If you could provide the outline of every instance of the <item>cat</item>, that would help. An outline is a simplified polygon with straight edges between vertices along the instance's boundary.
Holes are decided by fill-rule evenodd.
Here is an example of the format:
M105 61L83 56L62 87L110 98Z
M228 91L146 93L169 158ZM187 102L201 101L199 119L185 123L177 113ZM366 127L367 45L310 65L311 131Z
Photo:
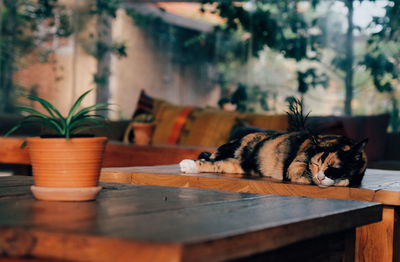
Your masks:
M314 184L321 187L336 186L357 186L361 183L367 164L367 157L364 149L369 139L356 143L347 137L336 135L314 135L307 132L280 132L274 133L258 132L246 135L242 138L234 140L219 147L214 154L203 152L197 160L181 160L180 165L181 171L188 173L206 172L229 173L240 173L255 176L270 177L279 180L302 184Z
M276 132L257 132L248 134L220 146L214 153L204 152L200 155L198 160L183 159L179 164L182 172L189 173L207 172L226 173L239 173L251 176L269 177L278 180L301 184L313 184L321 187L338 186L359 186L363 178L367 164L367 157L365 150L368 138L357 143L353 140L344 136L315 134L304 127L306 117L302 117L302 104L295 108L290 108L292 113L288 115L290 122L300 125L304 128L292 128L300 131Z

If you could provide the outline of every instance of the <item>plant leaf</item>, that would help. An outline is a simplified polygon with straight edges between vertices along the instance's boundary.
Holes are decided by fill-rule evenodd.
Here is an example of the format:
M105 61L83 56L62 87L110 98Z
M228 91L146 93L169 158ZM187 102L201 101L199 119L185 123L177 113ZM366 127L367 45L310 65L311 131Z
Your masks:
M101 103L100 104L96 104L82 109L77 113L73 116L73 119L77 119L81 118L82 115L85 115L93 111L99 111L108 110L109 103Z
M43 117L47 118L51 118L50 117L32 108L28 107L27 107L22 106L17 108L18 111L30 113L30 114Z
M70 127L71 132L73 132L77 129L81 128L82 127L91 127L94 125L109 126L102 120L101 120L93 118L84 118L73 122Z
M34 115L30 115L25 117L17 124L6 133L5 136L8 136L14 132L18 129L23 125L30 122L37 123L37 122L41 122L41 125L43 125L50 128L50 129L54 130L58 133L62 135L62 133L58 124L53 122L54 120L51 119L50 121L40 116Z
M31 100L39 102L42 106L44 108L49 112L50 116L54 118L63 118L63 117L60 112L56 109L54 105L53 105L49 102L39 97L38 97L31 95L26 95L27 98Z
M82 101L93 89L90 89L82 94L74 103L71 108L67 116L66 121L66 123L68 126L73 116L80 105Z
M104 128L108 125L102 124L97 125L83 126L82 126L75 129L73 133L76 134L81 132L85 130L87 130L93 128L102 127L100 128Z
M64 135L64 130L62 124L61 125L58 121L58 119L54 119L45 115L41 114L43 115L31 115L27 116L22 120L26 122L29 121L40 122L41 125L49 128L56 131L58 134L63 135Z

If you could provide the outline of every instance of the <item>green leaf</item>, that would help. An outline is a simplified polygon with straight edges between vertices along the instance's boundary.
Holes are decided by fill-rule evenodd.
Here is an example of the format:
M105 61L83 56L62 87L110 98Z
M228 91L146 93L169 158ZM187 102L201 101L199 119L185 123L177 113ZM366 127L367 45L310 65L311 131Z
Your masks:
M67 116L66 121L66 123L68 126L75 112L78 108L80 105L82 101L93 89L90 89L82 94L74 103L71 108Z
M102 124L98 124L98 125L82 126L75 129L73 133L75 134L80 133L83 131L90 129L99 127L104 128L108 126L109 125Z
M22 106L17 108L18 111L30 113L30 114L43 117L50 118L50 117L32 108L28 107L27 107Z
M97 119L93 118L82 118L84 119L80 119L71 124L70 129L72 134L75 130L79 128L88 126L89 128L95 125L107 126L107 124L102 120Z
M49 102L41 98L30 95L24 96L30 99L39 102L49 115L41 113L40 111L30 107L19 107L17 110L30 114L24 118L16 125L7 132L6 137L28 122L34 122L55 131L56 133L70 139L71 134L79 130L83 130L95 127L107 127L104 116L97 115L95 111L108 110L109 103L100 103L86 107L78 111L79 106L81 105L82 101L93 89L90 89L82 94L73 104L66 118L62 116L60 112Z
M73 119L80 119L83 115L87 115L89 113L93 111L104 111L108 110L109 103L101 103L100 104L96 104L82 109L77 113L73 116Z
M62 133L58 125L59 124L52 122L55 120L49 121L47 119L40 116L34 115L31 115L24 117L21 121L8 131L5 135L6 137L13 133L18 129L25 124L30 123L28 122L40 124L49 128L56 131L57 133L62 134Z
M39 102L42 106L42 107L46 109L46 111L52 116L50 117L57 118L63 118L63 117L59 111L49 102L39 97L38 97L31 95L26 95L27 98L31 100Z
M41 124L41 125L49 128L53 130L57 133L61 135L64 135L64 130L62 125L55 119L53 119L45 115L28 115L30 116L26 116L22 121L26 121L37 122Z
M13 133L22 126L22 121L17 124L7 132L6 133L4 136L7 137L11 134Z

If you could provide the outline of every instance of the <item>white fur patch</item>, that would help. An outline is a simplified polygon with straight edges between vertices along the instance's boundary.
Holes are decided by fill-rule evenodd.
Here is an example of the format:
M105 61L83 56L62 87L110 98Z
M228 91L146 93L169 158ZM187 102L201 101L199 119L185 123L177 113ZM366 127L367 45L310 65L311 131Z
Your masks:
M194 160L187 159L183 159L179 164L181 172L188 173L198 173L198 169L196 164Z
M348 186L349 184L349 180L347 179L342 180L336 181L335 187L336 186Z
M330 186L334 184L335 182L335 181L327 177L326 177L321 181L321 185L326 186Z

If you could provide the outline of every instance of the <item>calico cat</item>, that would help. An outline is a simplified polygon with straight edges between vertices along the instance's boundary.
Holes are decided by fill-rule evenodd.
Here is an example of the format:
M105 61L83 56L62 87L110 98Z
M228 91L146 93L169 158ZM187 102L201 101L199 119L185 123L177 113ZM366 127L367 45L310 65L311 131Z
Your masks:
M336 135L316 135L306 131L298 132L278 132L274 133L260 132L248 134L241 138L234 140L219 147L215 153L202 153L197 160L184 160L180 162L181 171L189 173L204 172L233 173L241 173L258 176L269 177L283 181L288 181L301 184L315 184L321 187L336 186L357 186L361 183L367 164L367 159L364 149L368 139L356 143L347 137Z
M288 132L254 132L233 140L219 147L214 153L204 152L200 155L198 160L181 160L180 165L181 171L189 173L206 172L231 173L241 173L252 176L270 177L278 180L302 184L314 184L321 187L338 186L360 186L367 164L365 149L368 139L365 139L358 143L344 136L336 135L317 135L308 128L306 124L308 114L304 116L303 111L303 102L294 98L289 104L289 110L288 114L289 126Z

